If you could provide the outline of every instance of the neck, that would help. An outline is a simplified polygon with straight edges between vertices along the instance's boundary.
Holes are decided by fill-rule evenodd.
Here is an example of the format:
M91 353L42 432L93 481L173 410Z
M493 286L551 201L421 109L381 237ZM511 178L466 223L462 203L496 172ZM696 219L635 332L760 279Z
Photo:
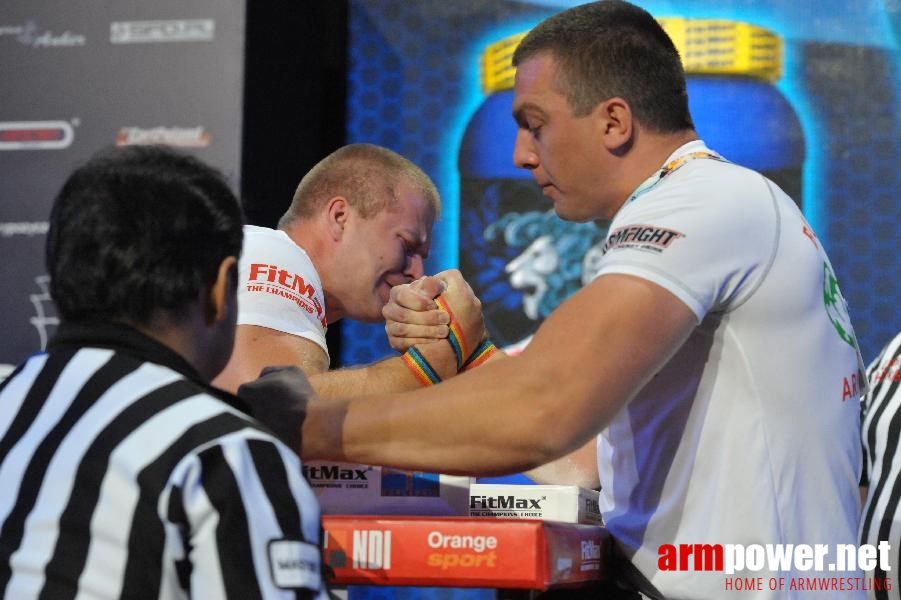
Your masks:
M184 358L198 373L206 381L212 380L211 366L207 364L208 354L205 350L203 342L205 338L202 331L198 331L198 319L189 318L176 322L164 317L157 316L149 323L145 324L126 321L124 322L147 336L166 346Z
M694 130L687 130L669 134L644 134L648 139L644 147L646 151L638 154L636 164L638 168L636 174L640 179L635 182L636 186L663 166L671 155L680 147L699 138Z
M621 155L621 171L624 176L622 180L622 187L619 192L623 202L617 207L617 211L640 184L662 167L672 153L685 144L700 139L694 130L688 130L663 134L649 132L645 130L637 131L629 147Z

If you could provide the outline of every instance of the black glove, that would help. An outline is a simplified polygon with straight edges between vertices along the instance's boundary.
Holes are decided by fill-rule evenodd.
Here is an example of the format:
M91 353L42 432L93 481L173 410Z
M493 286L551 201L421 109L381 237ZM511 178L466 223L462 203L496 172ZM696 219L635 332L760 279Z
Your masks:
M237 391L237 395L250 405L254 417L271 429L280 440L298 453L301 449L301 428L306 416L306 405L315 392L304 372L296 367L265 367L259 378L240 386Z

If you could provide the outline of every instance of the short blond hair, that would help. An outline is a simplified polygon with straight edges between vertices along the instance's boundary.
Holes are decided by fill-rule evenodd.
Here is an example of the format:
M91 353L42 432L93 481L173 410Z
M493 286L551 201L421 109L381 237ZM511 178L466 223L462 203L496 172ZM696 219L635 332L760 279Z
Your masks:
M397 200L396 188L401 183L410 184L430 203L437 217L441 207L440 196L434 183L425 172L409 160L389 149L373 144L360 143L346 145L331 153L314 166L301 180L294 194L291 205L279 221L279 228L283 228L293 222L313 217L335 195L345 197L351 206L366 219L392 206Z

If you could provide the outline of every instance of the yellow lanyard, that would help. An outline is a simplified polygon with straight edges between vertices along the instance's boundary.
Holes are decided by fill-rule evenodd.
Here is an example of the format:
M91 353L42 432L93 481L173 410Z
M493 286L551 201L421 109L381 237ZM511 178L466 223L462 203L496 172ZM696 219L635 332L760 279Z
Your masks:
M715 153L707 151L698 151L683 155L671 161L662 167L658 174L653 175L643 182L632 194L626 202L629 203L650 190L657 185L667 176L691 160L705 158L729 162L721 156Z

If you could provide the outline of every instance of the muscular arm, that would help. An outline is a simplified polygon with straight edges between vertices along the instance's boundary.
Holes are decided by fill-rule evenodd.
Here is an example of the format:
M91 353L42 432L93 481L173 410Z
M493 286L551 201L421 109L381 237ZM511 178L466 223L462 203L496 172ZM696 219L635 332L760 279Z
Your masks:
M605 275L595 280L560 306L542 325L522 355L493 361L438 386L392 396L371 396L362 401L310 402L303 430L303 457L343 460L438 472L488 475L525 471L574 451L587 444L674 354L697 324L695 316L681 301L656 284L626 275Z
M223 371L213 381L213 385L232 392L236 391L239 385L257 378L265 366L295 366L300 368L309 376L327 371L329 364L328 356L320 346L309 339L268 328L254 325L238 325L236 332L234 348L229 362Z
M237 328L234 351L228 365L214 381L213 385L233 392L242 384L257 378L266 366L296 366L303 370L317 394L321 398L349 397L372 393L393 393L416 389L422 386L400 357L394 357L363 367L342 369L329 371L328 357L319 345L305 338L258 326L242 325ZM423 353L443 378L447 378L455 374L455 363L450 347L445 341L430 348L423 348Z

